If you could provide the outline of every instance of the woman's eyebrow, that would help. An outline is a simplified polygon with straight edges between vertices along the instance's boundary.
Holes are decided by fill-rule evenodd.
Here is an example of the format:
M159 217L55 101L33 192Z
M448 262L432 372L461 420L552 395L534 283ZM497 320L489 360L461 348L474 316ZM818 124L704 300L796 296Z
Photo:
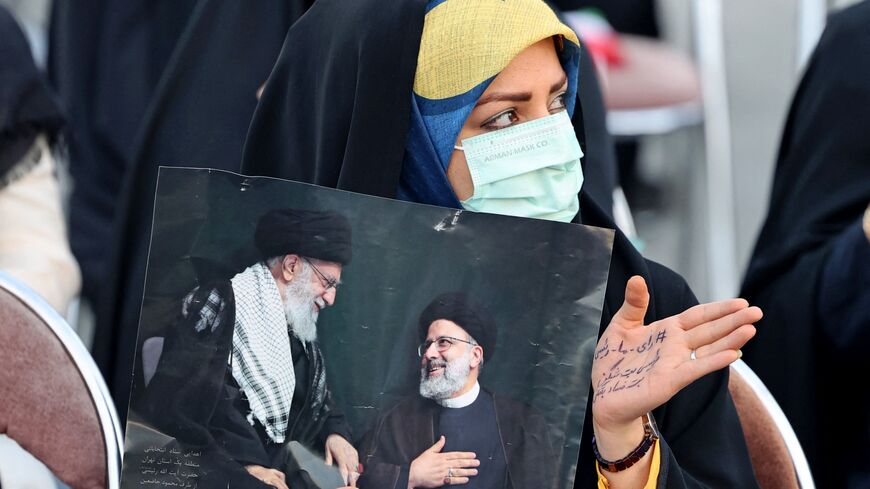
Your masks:
M532 95L531 92L503 93L495 92L483 96L479 99L475 106L478 107L491 102L500 101L505 101L522 102L531 100Z
M550 94L554 93L560 90L566 85L567 81L567 76L565 75L564 74L560 81L559 81L555 83L551 86Z
M524 92L508 93L495 92L482 96L475 105L475 108L492 102L499 101L524 102L531 100L532 95L531 92ZM550 93L554 93L562 89L567 82L567 76L563 74L562 78L551 86Z

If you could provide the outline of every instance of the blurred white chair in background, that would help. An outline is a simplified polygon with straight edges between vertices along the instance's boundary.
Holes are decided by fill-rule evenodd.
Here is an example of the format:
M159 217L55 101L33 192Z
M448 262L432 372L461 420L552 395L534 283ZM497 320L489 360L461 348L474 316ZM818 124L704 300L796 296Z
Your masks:
M75 489L118 488L123 450L123 440L117 414L105 383L92 358L75 333L58 313L33 291L11 276L0 271L0 390L0 432L7 435L44 464L62 481Z

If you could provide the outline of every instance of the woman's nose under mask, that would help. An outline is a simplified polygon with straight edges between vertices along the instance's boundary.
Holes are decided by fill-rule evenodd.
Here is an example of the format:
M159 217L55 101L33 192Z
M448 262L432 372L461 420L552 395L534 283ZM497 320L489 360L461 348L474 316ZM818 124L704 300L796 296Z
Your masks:
M579 193L584 179L580 160L583 155L567 112L563 111L543 118L462 140L462 146L455 148L464 152L474 186L474 193L470 198L460 201L466 210L498 214L570 222L579 210Z

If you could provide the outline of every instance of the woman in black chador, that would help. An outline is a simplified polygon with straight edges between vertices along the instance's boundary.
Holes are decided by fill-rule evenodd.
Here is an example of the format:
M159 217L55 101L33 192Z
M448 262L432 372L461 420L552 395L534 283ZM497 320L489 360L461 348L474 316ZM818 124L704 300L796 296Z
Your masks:
M870 488L870 392L862 375L870 371L870 246L870 140L866 131L870 121L870 34L870 2L865 1L831 16L791 104L779 151L768 213L744 280L741 294L762 306L766 313L757 338L746 351L746 360L776 398L794 428L815 476L829 487Z
M585 139L584 120L593 118L578 105L578 86L588 74L579 73L580 50L577 38L541 0L411 0L402 2L319 0L290 31L254 117L245 148L243 173L280 177L379 196L453 208L610 227L616 227L598 200L610 190L599 162L580 160L597 142ZM648 482L659 487L756 487L736 412L728 393L728 364L739 358L739 348L750 339L761 312L740 299L700 306L683 279L668 269L643 259L617 230L598 344L592 370L592 385L574 487L595 487L600 476L613 487L643 487ZM436 453L426 482L416 487L474 483L475 470L450 466L449 455Z
M52 1L50 74L70 119L69 150L71 176L75 181L70 204L71 247L82 268L84 297L92 303L97 316L92 353L106 380L121 418L126 418L149 247L158 169L159 165L202 167L237 170L248 124L255 107L257 90L268 76L290 24L305 12L310 0L285 0L270 2L241 2L222 0L196 0L157 2L146 0L92 0L85 9L75 0ZM137 382L141 382L141 369L136 370Z

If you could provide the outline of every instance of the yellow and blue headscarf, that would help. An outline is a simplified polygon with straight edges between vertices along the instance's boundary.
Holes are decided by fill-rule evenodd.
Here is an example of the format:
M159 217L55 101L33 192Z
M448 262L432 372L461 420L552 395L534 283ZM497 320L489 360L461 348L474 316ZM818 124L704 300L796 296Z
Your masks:
M568 80L568 87L565 99L568 112L573 116L576 99L580 50L577 35L559 20L553 11L541 0L431 0L427 6L412 96L411 119L397 197L402 200L456 208L462 208L447 179L446 172L456 138L477 101L495 77L524 49L544 39L560 35L562 47L558 54Z

